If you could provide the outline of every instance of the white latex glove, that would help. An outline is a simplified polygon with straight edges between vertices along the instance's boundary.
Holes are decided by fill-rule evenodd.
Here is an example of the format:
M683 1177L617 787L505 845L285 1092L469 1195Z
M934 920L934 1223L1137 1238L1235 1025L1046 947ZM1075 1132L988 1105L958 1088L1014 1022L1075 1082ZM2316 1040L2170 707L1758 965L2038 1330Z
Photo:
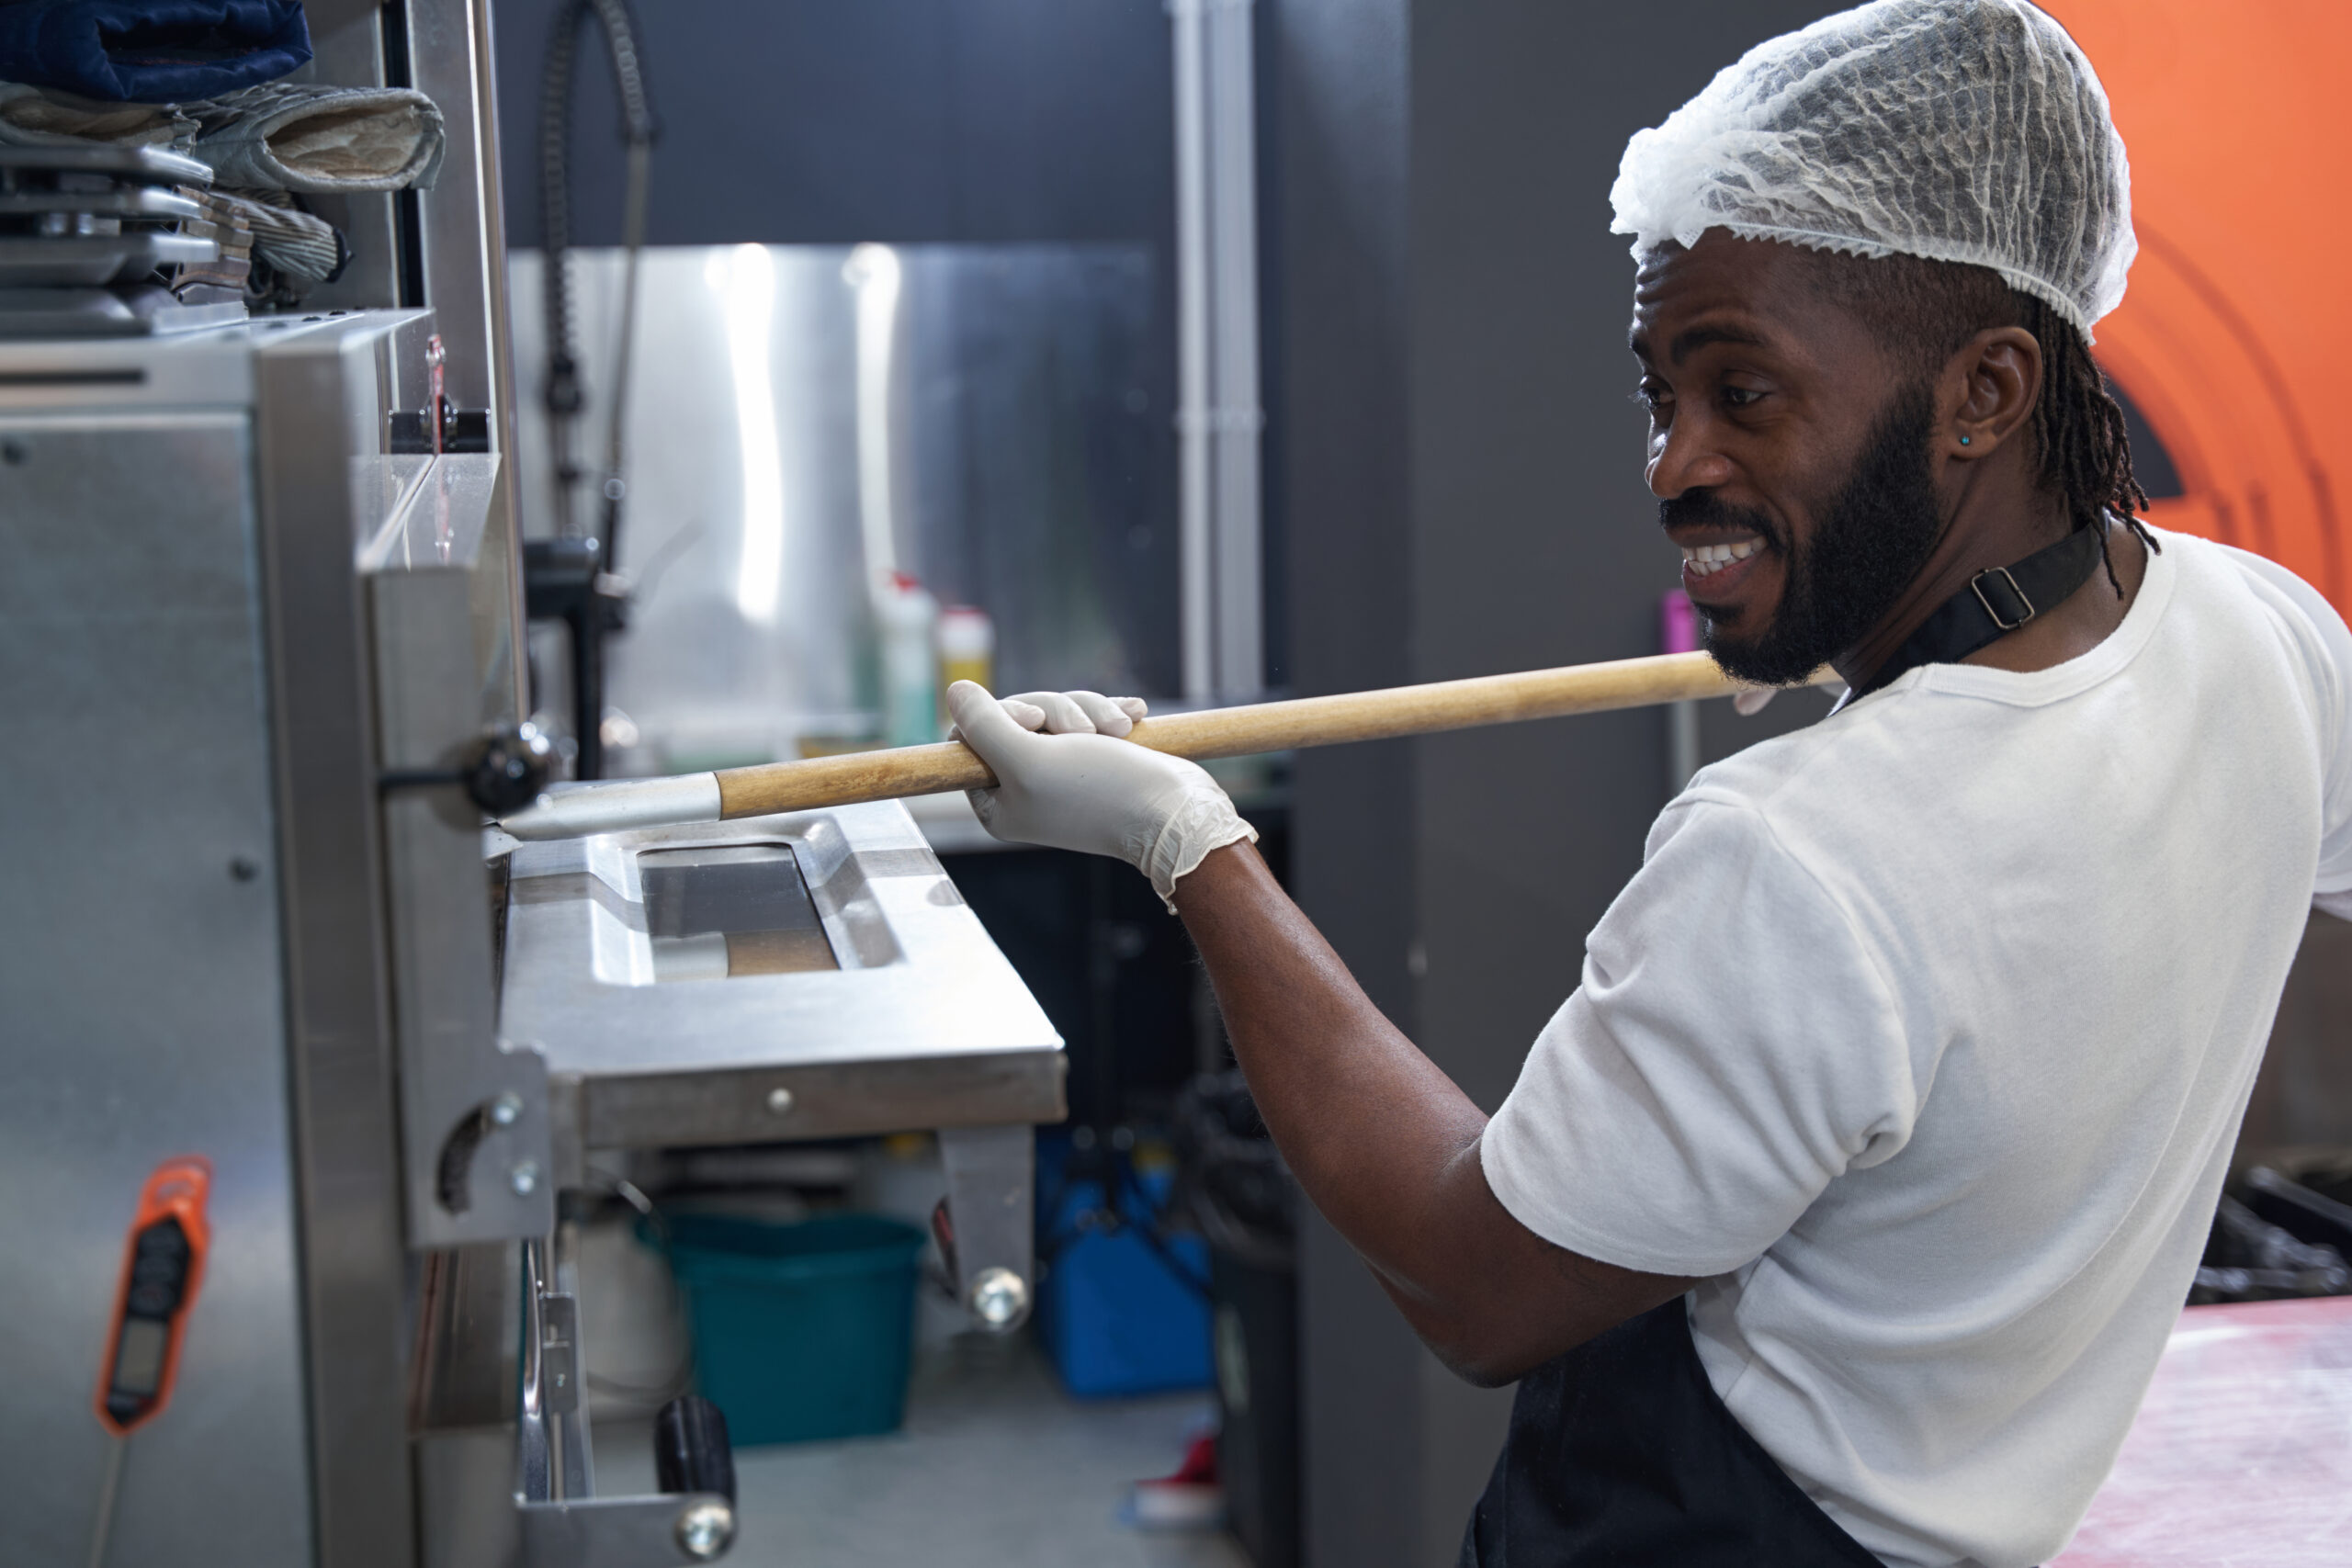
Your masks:
M1091 692L1026 694L1000 702L976 682L952 683L945 697L957 734L986 761L1001 782L997 788L968 791L976 814L992 837L1123 859L1144 873L1172 913L1173 886L1213 851L1258 833L1238 817L1222 788L1197 764L1121 740L1148 710L1139 698L1111 699Z

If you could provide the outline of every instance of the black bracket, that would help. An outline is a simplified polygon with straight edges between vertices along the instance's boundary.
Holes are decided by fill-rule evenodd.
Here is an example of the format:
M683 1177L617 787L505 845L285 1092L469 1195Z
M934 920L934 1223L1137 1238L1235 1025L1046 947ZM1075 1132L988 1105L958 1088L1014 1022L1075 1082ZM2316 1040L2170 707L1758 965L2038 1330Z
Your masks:
M594 538L548 538L526 541L523 547L526 612L530 620L561 619L568 626L576 741L575 779L593 780L602 776L602 726L604 708L604 644L606 637L626 627L628 582L605 569L600 542Z
M493 818L506 817L537 800L548 782L553 753L549 741L534 725L525 722L496 730L476 740L459 765L451 768L388 770L379 775L379 794L390 794L402 789L461 786L476 806Z
M394 411L389 415L388 446L393 455L425 455L438 452L455 454L486 454L492 450L490 414L488 410L460 409L443 398L438 404L442 440L436 449L426 410Z

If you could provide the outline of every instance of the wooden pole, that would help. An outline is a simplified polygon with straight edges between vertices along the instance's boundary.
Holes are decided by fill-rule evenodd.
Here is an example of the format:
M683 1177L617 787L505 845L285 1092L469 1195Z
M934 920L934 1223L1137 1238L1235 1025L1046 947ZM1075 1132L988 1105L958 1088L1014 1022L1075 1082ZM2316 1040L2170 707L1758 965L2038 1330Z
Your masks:
M1141 720L1126 739L1164 753L1203 760L1397 737L1734 694L1747 688L1725 676L1709 655L1693 652L1173 715ZM733 818L995 785L994 775L961 740L724 770L716 774L723 818ZM1837 680L1826 668L1812 683Z

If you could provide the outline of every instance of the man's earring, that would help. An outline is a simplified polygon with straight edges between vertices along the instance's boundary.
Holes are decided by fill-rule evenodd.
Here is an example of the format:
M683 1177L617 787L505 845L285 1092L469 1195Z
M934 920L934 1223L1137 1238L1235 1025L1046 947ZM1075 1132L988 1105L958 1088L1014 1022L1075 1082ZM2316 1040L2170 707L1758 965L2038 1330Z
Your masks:
M1972 438L1965 434L1959 436L1959 444L1963 446L1969 446L1972 443Z

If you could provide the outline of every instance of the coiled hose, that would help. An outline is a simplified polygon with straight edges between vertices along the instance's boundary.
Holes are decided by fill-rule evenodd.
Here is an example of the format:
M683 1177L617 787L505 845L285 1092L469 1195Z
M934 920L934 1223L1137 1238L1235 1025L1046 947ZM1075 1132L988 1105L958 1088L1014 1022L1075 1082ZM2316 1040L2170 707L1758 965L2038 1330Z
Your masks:
M560 537L582 537L572 492L583 473L574 451L574 424L584 404L574 337L568 265L571 222L569 156L580 31L592 16L599 25L614 73L628 158L623 240L625 257L620 328L606 422L599 552L605 570L614 570L625 485L622 476L623 419L634 338L638 265L644 241L650 152L659 131L647 97L635 20L626 0L567 0L552 23L542 78L539 144L548 372L543 394L554 461L556 517Z

